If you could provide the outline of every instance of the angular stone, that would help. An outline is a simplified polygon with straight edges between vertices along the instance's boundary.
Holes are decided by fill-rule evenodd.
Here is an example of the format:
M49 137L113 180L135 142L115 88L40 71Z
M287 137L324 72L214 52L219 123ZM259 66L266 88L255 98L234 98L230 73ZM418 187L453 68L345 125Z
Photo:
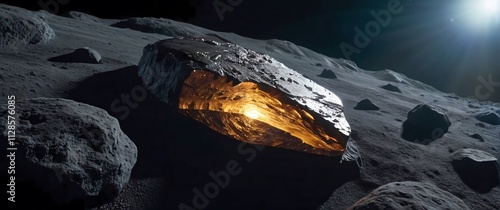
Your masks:
M389 91L402 93L402 92L398 87L393 85L389 83L389 84L382 86L381 87L381 88Z
M482 122L484 122L493 125L500 125L500 115L495 112L491 111L490 112L486 112L478 114L475 118Z
M472 149L468 148L459 150L451 154L452 164L455 170L459 175L466 185L468 185L470 188L479 192L488 192L494 187L499 186L499 171L497 160L494 156L489 153L480 150Z
M463 201L449 192L445 191L430 183L408 181L404 182L395 182L384 185L376 189L366 196L358 201L347 210L388 210L411 209L457 209L466 210L470 209Z
M53 204L62 204L79 201L83 201L89 206L114 199L129 180L131 172L137 158L137 149L134 143L121 130L117 119L110 116L106 111L99 108L69 100L62 99L36 98L27 100L17 100L15 106L16 116L16 182L34 183L33 189L43 190L51 196ZM0 108L0 121L1 125L7 125L8 106L3 104ZM6 138L9 134L6 126L0 126L0 136ZM2 158L2 165L6 165L7 158ZM0 153L8 151L4 147Z
M469 136L480 141L481 142L485 142L485 141L484 137L479 134L476 133Z
M325 68L319 76L325 78L331 79L335 79L337 78L336 74L333 71L326 69Z
M350 133L350 127L344 116L342 102L335 94L265 54L255 52L231 43L227 43L208 38L177 38L159 41L146 47L139 64L139 74L150 91L156 95L163 101L179 109L180 112L208 126L214 130L244 142L284 148L317 154L333 156L341 155L345 149Z
M354 109L359 110L379 110L380 108L374 104L368 99L365 99L359 102L358 103Z
M403 130L402 137L409 141L417 142L423 144L427 144L437 139L442 137L446 133L447 133L451 123L447 115L441 111L437 110L437 109L426 104L420 104L413 109L408 113L407 120L403 124Z
M82 47L84 48L80 48L76 49L71 53L51 58L47 59L50 61L54 62L75 63L82 63L99 64L101 60L101 55L95 50L91 48L87 47Z

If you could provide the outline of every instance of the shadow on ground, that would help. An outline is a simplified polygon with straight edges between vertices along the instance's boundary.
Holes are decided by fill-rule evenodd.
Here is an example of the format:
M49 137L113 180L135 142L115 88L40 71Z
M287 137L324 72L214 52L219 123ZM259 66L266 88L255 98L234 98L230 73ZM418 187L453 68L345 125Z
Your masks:
M161 200L155 209L315 209L328 199L334 190L346 182L360 177L356 163L339 164L340 158L336 158L314 155L281 149L244 144L215 132L203 125L178 114L143 88L141 79L137 76L137 66L130 66L119 70L97 74L81 82L78 87L69 94L70 99L103 108L111 115L119 119L123 131L134 141L138 148L138 160L133 170L131 179L158 178L164 179L166 183L161 192Z

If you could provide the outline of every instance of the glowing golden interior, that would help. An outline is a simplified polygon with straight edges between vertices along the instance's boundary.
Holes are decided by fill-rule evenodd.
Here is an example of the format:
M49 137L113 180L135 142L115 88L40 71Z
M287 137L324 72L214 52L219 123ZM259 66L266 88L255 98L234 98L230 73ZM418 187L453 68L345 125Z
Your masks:
M218 132L244 142L284 148L324 155L333 155L343 151L344 149L335 138L328 134L326 130L316 122L313 116L303 109L291 103L280 91L251 82L242 82L235 85L234 82L206 71L194 70L184 82L181 91L178 108L180 112L201 122Z

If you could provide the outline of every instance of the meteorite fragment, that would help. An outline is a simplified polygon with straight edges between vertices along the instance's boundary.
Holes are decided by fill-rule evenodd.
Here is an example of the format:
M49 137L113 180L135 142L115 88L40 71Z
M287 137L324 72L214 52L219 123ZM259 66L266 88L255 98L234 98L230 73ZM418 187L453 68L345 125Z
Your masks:
M179 112L200 122L218 132L244 142L289 149L316 154L340 157L345 149L351 130L344 116L342 102L335 94L267 55L249 50L234 44L202 38L175 38L158 41L145 47L139 66L139 75L148 89L163 101L176 108Z

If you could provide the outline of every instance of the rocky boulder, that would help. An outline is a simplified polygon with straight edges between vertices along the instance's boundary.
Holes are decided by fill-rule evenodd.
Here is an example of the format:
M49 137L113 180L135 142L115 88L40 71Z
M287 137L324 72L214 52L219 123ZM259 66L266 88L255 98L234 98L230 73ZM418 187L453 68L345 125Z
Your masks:
M268 55L250 50L234 44L207 37L205 38L177 38L162 40L145 47L139 65L139 75L148 89L159 98L190 117L203 123L212 129L241 141L269 146L274 146L317 154L336 156L342 155L350 135L350 127L344 115L343 105L340 99L332 92L284 65ZM252 126L241 126L241 124L255 124ZM316 131L323 130L320 134ZM261 138L266 135L271 137Z
M486 123L493 125L500 125L500 115L495 112L491 111L490 112L486 112L478 114L475 118L480 121Z
M468 136L471 136L469 137L479 140L481 142L485 142L485 140L483 136L477 133L475 133Z
M361 101L354 107L354 109L359 110L379 110L380 108L368 99L365 99Z
M53 30L45 21L41 16L34 12L29 11L25 9L0 4L0 46L18 46L30 44L47 43L56 36Z
M80 48L76 49L71 53L51 58L47 59L50 61L54 62L75 63L82 63L99 64L101 60L101 55L95 50L91 48L87 47L82 47L84 48Z
M376 189L347 209L350 210L389 210L412 209L418 210L437 209L458 209L465 210L470 209L462 200L450 193L439 188L433 184L418 182L409 181L405 182L395 182L384 185Z
M132 18L120 21L111 25L111 26L119 28L126 28L143 32L148 33L155 33L173 37L182 37L201 36L210 33L209 30L202 28L189 24L163 18L157 18L147 17L145 18Z
M101 20L97 17L91 15L76 11L69 11L61 15L63 16L74 19L89 23L93 22L96 23L101 23Z
M452 153L450 157L454 168L466 185L468 185L470 188L479 192L488 192L494 187L499 186L499 171L498 160L494 156L489 153L479 150L473 149L467 148L469 149L462 149Z
M324 69L320 75L317 76L330 79L335 79L337 78L336 74L332 71L328 69Z
M62 99L37 98L19 101L15 104L16 130L16 182L34 183L33 189L39 189L50 195L54 204L63 204L76 201L82 201L87 205L92 205L114 199L129 180L132 169L137 159L137 149L134 143L121 130L118 120L110 116L105 110L70 100ZM4 104L0 109L0 124L7 125L8 107ZM5 136L9 135L5 126L0 126L0 135Z
M437 139L442 137L448 130L451 124L451 123L447 115L443 112L429 105L425 104L420 104L410 111L407 116L407 120L403 124L403 130L402 137L408 141L417 142L423 144L428 144L433 141Z
M381 86L381 88L389 91L401 93L403 92L399 89L400 88L396 86L389 83L389 84Z

